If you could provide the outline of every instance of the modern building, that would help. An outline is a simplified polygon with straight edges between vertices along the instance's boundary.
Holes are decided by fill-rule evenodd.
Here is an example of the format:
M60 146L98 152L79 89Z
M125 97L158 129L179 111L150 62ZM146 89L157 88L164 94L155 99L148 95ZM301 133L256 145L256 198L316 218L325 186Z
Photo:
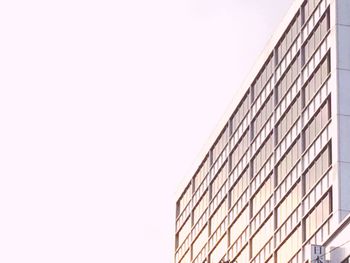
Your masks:
M175 263L214 263L225 262L250 263L267 262L272 263L297 262L350 262L350 60L350 0L295 0L292 6L252 71L203 153L193 172L178 192L176 206Z

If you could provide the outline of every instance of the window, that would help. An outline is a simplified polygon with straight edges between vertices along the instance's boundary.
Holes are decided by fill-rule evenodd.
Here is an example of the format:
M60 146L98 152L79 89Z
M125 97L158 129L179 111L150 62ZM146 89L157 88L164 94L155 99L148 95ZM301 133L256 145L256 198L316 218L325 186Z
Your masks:
M249 147L249 132L247 131L243 136L238 144L237 146L236 144L234 151L231 153L230 158L231 159L230 170L234 169L235 167L248 149Z
M322 0L306 0L302 8L303 12L304 20L302 21L306 22L315 9L321 1Z
M310 58L321 43L321 42L324 38L328 32L329 28L329 14L327 11L326 13L321 19L310 36L309 37L306 43L303 48L304 53L304 57L303 62L306 63Z
M206 209L208 205L209 201L209 197L208 190L205 194L194 209L193 214L193 223L195 224L204 212Z
M247 206L244 210L235 221L230 228L230 244L232 244L239 238L242 233L247 227L249 223L249 209Z
M329 216L331 212L331 202L330 193L328 193L319 203L309 214L305 219L305 238L306 240L310 238L315 232L324 222Z
M281 39L279 44L277 47L277 63L279 63L283 58L289 49L292 45L298 34L300 30L300 17L299 13L298 13L293 20Z
M328 76L330 72L330 56L328 55L320 64L311 77L307 82L307 85L303 88L304 94L304 106L306 106L316 93L323 83L324 83Z
M305 189L305 193L309 193L308 192L319 180L324 174L327 171L331 164L331 144L329 144L322 152L313 162L304 175Z
M300 139L298 138L294 144L283 158L279 163L277 167L277 185L279 185L282 181L288 174L297 162L301 156L301 150Z
M253 100L259 95L261 91L264 87L272 75L273 71L273 66L274 68L273 61L273 55L270 55L270 56L265 64L265 65L254 82L252 86Z
M252 125L253 127L253 137L254 137L259 133L261 129L265 124L271 115L274 109L274 106L273 97L271 94L270 96L265 103L256 116L254 120Z
M249 262L249 247L247 246L241 251L240 252L240 253L236 259L233 261L240 262Z
M177 247L183 243L186 238L189 234L191 230L191 221L189 217L186 222L183 226L179 232L177 236L177 243L176 241Z
M247 114L249 110L250 106L249 95L249 91L244 97L232 116L230 120L230 134L231 134L237 129L244 118Z
M237 202L239 198L247 188L248 186L250 177L249 176L248 170L246 170L240 177L236 182L234 186L230 192L230 207L231 207Z
M328 99L325 104L324 103L315 115L311 120L304 131L304 144L305 148L303 149L307 149L308 147L314 140L317 137L321 131L326 125L328 123L331 116L330 111L330 99Z
M227 235L224 236L224 237L217 245L210 255L210 262L211 262L215 263L220 261L224 256L227 249Z
M290 66L286 72L277 85L277 101L279 102L284 96L295 81L297 77L301 70L301 62L300 55L298 55L290 65Z
M185 255L179 262L180 263L186 263L190 262L191 254L190 255L190 250L188 250Z
M253 257L258 253L273 236L273 217L271 216L258 231L253 237L252 240L252 253Z
M186 189L177 203L177 216L179 216L184 209L186 207L190 200L192 195L192 189L191 184L189 184Z
M286 134L295 122L299 116L301 111L301 100L299 95L297 98L281 119L277 126L277 141L280 142L280 141Z
M262 166L272 154L273 152L273 136L270 136L263 146L257 152L253 160L253 173L254 175L260 170Z
M214 233L217 228L221 223L226 216L227 214L227 199L225 199L225 200L215 212L211 218L210 221L210 230L211 234Z
M199 253L208 240L208 225L206 225L204 229L202 231L198 236L194 242L192 246L193 254L195 258Z
M213 148L212 149L212 163L214 163L228 142L229 138L229 131L228 126L225 126L225 127L221 133L221 134L217 140Z
M298 227L293 233L283 244L277 251L277 261L275 262L282 263L287 263L296 253L300 247L302 242L302 236L301 227Z
M280 226L292 213L295 209L300 204L302 195L301 190L301 183L299 182L294 188L285 198L277 208L277 226Z
M253 207L252 211L254 216L261 208L270 197L272 195L273 189L273 182L272 177L269 177L269 178L258 191L253 198L252 203Z
M207 156L203 162L201 166L196 174L194 178L194 191L196 191L207 174L209 170L210 166L210 164L208 156Z
M228 176L228 162L226 162L222 168L218 173L215 178L211 184L211 200L217 194L225 182Z

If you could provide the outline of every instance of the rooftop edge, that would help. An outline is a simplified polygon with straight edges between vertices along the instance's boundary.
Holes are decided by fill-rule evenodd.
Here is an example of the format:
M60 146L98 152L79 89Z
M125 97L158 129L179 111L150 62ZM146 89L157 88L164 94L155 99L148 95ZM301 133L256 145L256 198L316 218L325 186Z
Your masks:
M196 159L193 163L189 170L190 172L189 174L185 175L182 181L178 187L175 193L175 200L177 201L180 197L201 164L203 160L212 147L223 128L226 125L234 111L260 71L264 64L282 36L288 26L300 8L304 0L295 0L290 7L281 22L277 27L267 44L259 56L256 63L254 65L243 82L243 83L237 90L233 98L223 116L218 123L212 132L209 138L205 143L202 149L199 153Z

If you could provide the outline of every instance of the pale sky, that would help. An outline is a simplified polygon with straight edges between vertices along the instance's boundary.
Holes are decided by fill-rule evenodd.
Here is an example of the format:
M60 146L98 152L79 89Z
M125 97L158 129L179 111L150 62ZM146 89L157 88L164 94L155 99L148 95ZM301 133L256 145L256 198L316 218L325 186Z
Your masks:
M0 263L100 263L143 262L158 263L173 262L174 237L175 195L178 186L186 175L203 146L267 42L291 4L292 0L127 0L73 0L45 1L4 0L0 2Z

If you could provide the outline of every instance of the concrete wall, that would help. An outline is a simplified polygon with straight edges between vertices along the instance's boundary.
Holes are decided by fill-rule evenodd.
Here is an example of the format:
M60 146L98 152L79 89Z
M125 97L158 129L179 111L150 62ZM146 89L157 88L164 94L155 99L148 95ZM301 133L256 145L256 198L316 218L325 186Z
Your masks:
M331 6L331 10L332 14L336 13L336 16L331 16L332 39L335 41L336 49L333 48L332 54L331 71L333 72L332 81L332 87L336 87L336 90L333 89L332 94L333 133L332 135L334 143L332 154L333 159L335 180L334 191L333 205L335 224L340 223L350 211L350 0L334 0Z

